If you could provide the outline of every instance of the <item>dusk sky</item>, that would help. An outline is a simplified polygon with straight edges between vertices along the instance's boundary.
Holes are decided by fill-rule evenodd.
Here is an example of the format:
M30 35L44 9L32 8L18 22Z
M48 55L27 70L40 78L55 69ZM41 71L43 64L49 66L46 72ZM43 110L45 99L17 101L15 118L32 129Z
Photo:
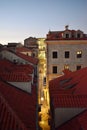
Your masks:
M78 30L79 29L83 31L85 33L87 33L87 0L0 0L0 43L2 44L6 44L9 42L21 42L23 43L26 38L30 37L30 36L39 38L44 37L45 37L49 30L54 31L60 31L65 29L65 25L69 25L69 28L72 29Z

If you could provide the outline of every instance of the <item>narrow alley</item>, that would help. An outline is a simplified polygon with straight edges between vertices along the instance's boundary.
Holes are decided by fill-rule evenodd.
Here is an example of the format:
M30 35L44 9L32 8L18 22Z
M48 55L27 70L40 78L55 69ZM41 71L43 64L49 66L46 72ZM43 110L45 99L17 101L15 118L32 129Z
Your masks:
M49 119L50 119L49 112L49 107L46 101L44 100L42 105L41 106L41 113L40 111L39 116L41 117L41 121L40 119L39 124L42 129L43 130L50 130Z

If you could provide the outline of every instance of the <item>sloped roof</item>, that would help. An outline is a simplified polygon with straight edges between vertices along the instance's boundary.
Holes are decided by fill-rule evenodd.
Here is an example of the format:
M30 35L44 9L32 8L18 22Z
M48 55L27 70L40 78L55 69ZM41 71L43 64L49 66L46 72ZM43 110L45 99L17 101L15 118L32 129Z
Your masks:
M23 72L27 74L32 74L34 70L34 67L32 65L28 64L23 64L21 65L15 65L11 70L11 72L15 73L16 72Z
M18 52L17 51L16 55L22 58L27 61L28 61L33 64L37 65L38 63L38 59L34 57L28 56Z
M55 40L87 40L87 38L86 33L85 35L82 31L78 30L74 30L66 29L67 30L59 31L49 31L47 35L46 41ZM69 38L64 38L63 35L66 31L66 33L69 32L71 34L73 35ZM73 37L75 33L76 34L79 32L83 34L83 37L79 38L75 37Z
M56 130L81 130L79 129L87 130L87 111L85 111L83 112L77 116L73 118L69 121L60 126L61 127L56 128Z
M28 64L24 64L20 65L21 64L15 64L5 59L4 60L0 60L0 72L3 72L1 73L5 72L6 73L7 72L12 73L10 72L17 73L22 72L28 74L32 74L34 70L34 69L33 65Z
M54 89L55 92L54 93L57 91L61 90L61 94L64 90L66 94L68 90L69 91L73 93L75 96L75 94L79 94L82 95L87 94L87 87L86 86L87 82L86 78L87 80L87 67L82 69L81 69L77 71L73 72L66 73L66 74L62 76L51 81L50 80L49 87L50 85L49 89L51 93Z
M16 115L21 121L25 126L27 128L29 128L29 130L33 130L33 129L35 130L36 128L36 94L34 89L34 93L32 90L32 94L27 93L12 86L0 80L0 93L6 101L8 104L12 109ZM35 90L35 87L34 88Z
M26 74L22 72L17 72L17 71L14 73L8 73L6 72L2 73L4 72L0 73L0 78L6 81L13 82L27 82L32 81L32 77L33 76L27 75Z
M14 64L10 61L6 59L0 59L0 66L3 67L8 67Z
M33 56L28 56L19 52L13 52L13 51L6 48L6 49L1 50L3 51L7 51L14 54L23 59L33 64L33 65L37 65L38 63L38 58L32 57Z
M60 95L62 94L56 95L58 94L54 95L55 97L53 99L54 107L56 108L60 108L58 107L63 108L74 108L72 107L79 108L87 108L87 95L82 95L84 96L80 95L76 95L66 94Z
M60 77L50 81L49 86L50 98L52 106L53 104L54 109L59 108L85 108L86 115L82 113L80 113L76 116L78 117L73 117L73 121L72 118L70 121L66 122L56 129L61 130L66 130L64 129L69 130L67 129L72 130L74 130L72 129L78 130L82 128L86 130L87 128L87 67L85 68L84 68L74 72L65 71L65 74L64 75ZM76 123L77 121L77 125Z
M16 50L18 52L31 52L33 51L25 47L17 47Z

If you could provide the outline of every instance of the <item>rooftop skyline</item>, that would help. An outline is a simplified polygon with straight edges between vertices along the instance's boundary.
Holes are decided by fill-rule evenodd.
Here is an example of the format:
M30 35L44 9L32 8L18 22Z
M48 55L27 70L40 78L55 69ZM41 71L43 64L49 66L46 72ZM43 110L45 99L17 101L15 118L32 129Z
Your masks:
M26 38L31 36L34 37L45 37L49 30L54 31L60 31L65 29L65 25L69 25L69 28L72 29L78 30L79 29L83 31L85 33L87 33L87 19L86 15L87 9L87 0L46 0L14 0L0 0L0 19L1 17L0 24L0 43L2 44L6 44L9 42L19 42L23 43Z

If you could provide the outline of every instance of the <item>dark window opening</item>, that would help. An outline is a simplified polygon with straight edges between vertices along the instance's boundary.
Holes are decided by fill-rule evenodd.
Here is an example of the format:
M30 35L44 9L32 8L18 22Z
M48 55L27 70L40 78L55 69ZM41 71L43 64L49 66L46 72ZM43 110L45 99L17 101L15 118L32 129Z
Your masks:
M43 80L43 84L45 87L46 83L46 77L44 77Z
M35 53L32 53L32 57L35 57Z
M69 38L69 34L66 34L66 38Z
M65 54L65 58L69 58L69 51L66 51Z
M81 65L78 65L77 68L77 70L80 70L81 69Z
M58 56L56 51L54 52L53 53L53 58L57 58Z
M81 36L78 32L77 37L78 38L82 37Z
M53 66L53 73L57 73L57 66Z

